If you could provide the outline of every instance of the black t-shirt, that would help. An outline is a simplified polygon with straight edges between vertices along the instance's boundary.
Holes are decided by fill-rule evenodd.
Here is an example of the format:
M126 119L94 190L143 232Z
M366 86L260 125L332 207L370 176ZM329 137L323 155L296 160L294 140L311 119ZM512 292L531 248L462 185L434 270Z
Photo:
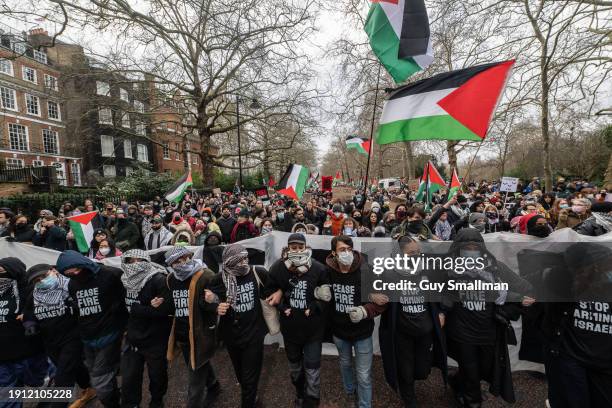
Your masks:
M170 276L168 280L168 284L174 304L175 314L175 341L183 343L189 343L189 288L192 277L189 278L184 281L180 281L173 276Z
M78 329L77 316L76 312L71 308L73 303L69 298L67 301L53 306L49 306L38 304L32 300L33 310L33 314L37 321L42 335L44 344L46 349L52 351L56 350L70 340L78 339L79 335Z
M284 260L279 259L270 267L270 278L275 286L283 290L283 299L279 305L281 333L286 341L302 344L323 339L324 330L324 315L325 303L315 299L313 290L318 286L329 283L328 274L324 265L313 259L311 267L307 272L300 275L288 270L284 264ZM284 314L286 309L291 309L289 317ZM310 310L309 316L305 315L306 310Z
M496 338L496 327L494 313L494 303L486 300L487 292L480 290L458 290L456 294L459 300L450 313L448 324L449 338L460 343L479 345L494 345Z
M564 321L562 340L564 348L571 356L587 366L608 372L612 372L612 303L591 301L587 302L578 302L569 310L569 314Z
M410 291L402 291L399 297L398 308L398 321L397 323L398 331L409 336L422 336L429 333L433 330L433 322L428 303L425 300L424 294L418 289Z
M86 279L70 279L68 288L71 297L74 301L79 316L78 321L81 336L85 341L97 339L113 333L122 332L127 319L127 311L125 307L125 290L120 278L122 271L117 268L102 266L98 273L90 273Z
M332 294L331 328L334 336L347 341L355 341L362 340L371 336L374 328L374 319L364 319L357 323L353 323L350 319L348 311L351 307L362 306L361 279L361 273L360 269L347 273L342 273L328 266L328 271Z

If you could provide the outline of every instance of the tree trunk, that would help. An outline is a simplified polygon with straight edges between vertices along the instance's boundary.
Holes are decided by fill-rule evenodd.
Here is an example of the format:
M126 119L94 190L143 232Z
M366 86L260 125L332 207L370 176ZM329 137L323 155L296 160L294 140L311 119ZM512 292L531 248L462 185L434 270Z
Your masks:
M415 179L414 168L414 157L411 142L404 142L403 156L404 160L404 177L407 177L409 179Z
M202 179L204 189L210 189L214 188L214 165L211 153L211 135L207 128L207 122L208 118L203 107L198 113L197 121L197 125L201 146Z
M612 191L612 152L609 159L608 164L608 166L605 174L604 181L604 186L608 191Z
M383 178L384 178L383 165L383 152L382 148L379 148L378 153L378 178L379 180Z
M541 128L543 144L544 158L544 191L552 191L553 185L553 179L550 152L550 141L549 118L549 92L548 73L546 65L546 59L547 47L543 44L541 59L541 76L540 74L541 82L542 99L541 102Z
M447 143L447 154L449 162L449 167L452 175L452 170L453 168L457 169L457 154L455 150L455 146L456 146L458 142L456 141L448 140Z
M270 178L270 165L269 161L268 144L268 136L266 131L264 129L264 137L263 135L264 146L263 159L264 157L263 164L264 175L268 181Z

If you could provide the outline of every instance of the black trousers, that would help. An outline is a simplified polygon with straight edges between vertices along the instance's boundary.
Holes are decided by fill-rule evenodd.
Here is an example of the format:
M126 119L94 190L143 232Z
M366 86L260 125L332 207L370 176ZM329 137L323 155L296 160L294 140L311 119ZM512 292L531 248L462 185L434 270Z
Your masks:
M318 407L320 399L320 370L322 345L321 341L315 341L305 344L293 343L285 340L284 345L289 364L291 380L296 389L296 395L298 399L303 399L303 408L307 408Z
M397 331L396 342L396 362L398 377L399 394L407 407L415 404L415 380L425 380L430 374L433 358L433 333L431 332L422 336L411 336Z
M156 407L161 406L163 402L163 398L167 391L168 381L166 352L165 348L161 348L150 350L145 350L137 348L128 344L126 349L123 353L121 363L122 384L121 389L121 407L139 407L142 397L142 386L145 362L147 366L149 382L149 390L151 397L151 406Z
M190 356L190 347L188 343L179 343L188 371L188 397L187 408L203 408L207 392L211 387L217 386L217 379L210 361L194 370L191 369Z
M556 350L547 350L545 364L548 387L548 397L551 408L612 408L612 374L604 373L588 368L570 356Z
M120 393L117 382L117 373L120 365L121 351L121 343L122 339L119 335L117 338L107 345L101 348L93 348L88 346L84 346L84 352L85 364L88 369L90 376L91 385L96 391L99 400L106 408L115 408L120 406Z
M56 370L54 380L54 387L74 387L75 382L82 390L91 387L88 371L83 362L83 345L79 337L68 341L58 348L51 350L47 350L47 354L55 366ZM56 402L46 404L45 407L59 408L68 406L68 403Z
M494 366L494 345L477 345L460 343L451 341L449 345L457 357L459 369L453 385L458 393L465 398L466 403L471 404L477 404L482 402L480 383L481 378L487 377L492 374Z
M263 338L241 346L226 345L236 376L241 388L241 408L251 408L255 407L258 387L263 361Z

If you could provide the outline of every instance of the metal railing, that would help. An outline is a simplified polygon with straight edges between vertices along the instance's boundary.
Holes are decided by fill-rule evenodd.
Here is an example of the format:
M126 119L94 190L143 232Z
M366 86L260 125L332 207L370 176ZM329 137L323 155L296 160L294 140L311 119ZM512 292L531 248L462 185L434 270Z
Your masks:
M57 184L57 174L55 166L44 166L42 167L5 168L0 168L0 182L26 183L30 185Z

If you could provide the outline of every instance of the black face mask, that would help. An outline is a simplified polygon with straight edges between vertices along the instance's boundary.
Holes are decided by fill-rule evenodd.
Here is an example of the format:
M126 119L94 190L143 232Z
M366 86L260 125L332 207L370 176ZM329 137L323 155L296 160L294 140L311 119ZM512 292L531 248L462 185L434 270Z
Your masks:
M216 238L211 238L206 242L206 246L210 247L213 246L218 246L220 243L218 239Z
M531 235L542 238L548 237L550 234L550 230L547 226L543 225L537 225L535 226L529 230L529 235Z
M408 227L407 228L409 232L414 233L419 233L421 230L423 226L423 220L413 220L408 223Z
M19 224L15 224L15 228L19 230L25 229L27 225L28 224L21 223L17 223Z

